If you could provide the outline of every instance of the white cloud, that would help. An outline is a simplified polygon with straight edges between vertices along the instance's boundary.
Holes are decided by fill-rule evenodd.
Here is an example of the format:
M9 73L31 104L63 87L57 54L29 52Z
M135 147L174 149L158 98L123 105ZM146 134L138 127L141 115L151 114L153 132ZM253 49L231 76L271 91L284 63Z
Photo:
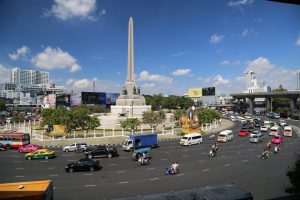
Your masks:
M17 51L10 54L9 55L10 59L15 60L16 60L21 57L23 58L27 58L25 57L30 53L30 49L26 46L22 46L22 47L17 49Z
M32 58L31 62L37 67L43 69L51 70L54 69L59 69L70 68L70 72L75 72L82 69L81 68L77 63L77 60L67 52L63 51L59 47L55 48L47 47L44 51L39 53L34 57Z
M169 84L171 84L173 80L171 80L173 79L166 76L157 74L151 74L147 71L143 70L145 71L142 71L139 75L138 80L141 81L153 81Z
M7 68L6 68L2 65L0 63L0 83L3 83L10 82L10 78L11 70Z
M239 7L252 5L254 2L254 0L239 0L235 1L231 1L226 5L233 7Z
M67 20L73 18L88 19L93 21L97 20L97 16L95 14L96 8L97 10L96 0L55 0L55 3L51 8L46 14L46 16L48 16L52 15L56 17L61 20ZM106 14L106 10L102 9L99 14L99 16L102 16Z
M270 63L268 59L263 57L258 57L257 59L250 61L248 61L244 64L246 64L246 70L244 71L253 71L258 75L259 75L263 76L267 74L271 71L273 71L274 67L275 67L274 65Z
M171 75L177 76L186 75L191 73L191 69L178 69L170 74L173 74Z
M244 37L248 35L249 33L249 29L246 28L242 33L242 35L241 33L242 37Z
M213 78L214 84L215 86L220 85L225 85L229 83L229 80L228 79L224 79L221 75L218 75Z
M179 52L170 56L171 57L178 57L189 54L191 53L188 51L182 51L184 52Z
M223 40L224 36L215 34L213 34L210 39L210 42L214 44L221 42Z
M296 45L300 46L300 32L297 40L296 43Z
M72 90L75 92L79 93L82 91L90 92L93 91L93 85L95 82L95 91L98 92L113 92L120 93L120 92L122 88L119 83L107 80L98 80L97 78L93 78L89 79L86 78L82 79L68 79L64 85L66 89L67 87L70 91Z
M153 83L145 83L141 85L141 88L146 88L144 89L151 88L155 87L155 84Z
M232 61L227 60L222 61L220 64L223 65L239 65L242 63L238 60Z

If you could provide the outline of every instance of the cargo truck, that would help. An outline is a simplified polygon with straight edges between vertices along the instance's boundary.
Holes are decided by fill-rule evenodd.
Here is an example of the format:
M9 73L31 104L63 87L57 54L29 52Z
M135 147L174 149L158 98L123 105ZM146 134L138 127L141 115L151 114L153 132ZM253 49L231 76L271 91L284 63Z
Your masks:
M137 134L129 135L129 138L125 140L122 144L122 147L124 151L132 151L137 149L149 147L152 148L158 147L158 143L157 134L155 133L147 133L143 134Z

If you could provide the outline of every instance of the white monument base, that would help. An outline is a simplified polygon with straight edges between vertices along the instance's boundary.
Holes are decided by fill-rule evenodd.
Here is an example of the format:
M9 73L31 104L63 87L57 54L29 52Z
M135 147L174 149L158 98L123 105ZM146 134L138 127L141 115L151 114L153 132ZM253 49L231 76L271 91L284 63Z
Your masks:
M116 106L111 106L111 115L120 116L127 116L129 118L141 118L143 113L143 112L150 111L151 111L151 107L150 105L138 106L135 105L131 106L122 106L114 105Z

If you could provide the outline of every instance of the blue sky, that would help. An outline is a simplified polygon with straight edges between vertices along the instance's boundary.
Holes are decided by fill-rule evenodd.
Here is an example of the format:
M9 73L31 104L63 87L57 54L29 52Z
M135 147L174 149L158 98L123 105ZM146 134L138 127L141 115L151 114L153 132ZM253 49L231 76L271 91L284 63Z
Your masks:
M296 89L296 73L300 68L300 6L259 0L126 0L42 0L28 0L24 1L14 0L0 0L0 82L8 81L8 69L16 67L49 71L51 82L64 86L69 91L91 91L95 80L97 91L114 92L120 92L124 84L127 67L127 48L128 20L132 15L134 22L135 74L137 82L141 87L144 94L166 93L180 95L187 93L189 88L215 86L218 93L242 92L245 88L244 74L245 70L252 70L256 73L259 80L263 80L274 89L280 84L289 89Z

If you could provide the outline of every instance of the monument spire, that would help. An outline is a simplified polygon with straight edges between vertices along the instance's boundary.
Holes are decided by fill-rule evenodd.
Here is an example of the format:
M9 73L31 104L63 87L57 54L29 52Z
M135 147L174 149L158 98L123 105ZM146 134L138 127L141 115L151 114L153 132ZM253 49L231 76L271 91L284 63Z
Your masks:
M127 77L127 81L132 82L134 81L134 51L133 34L133 19L134 18L130 17L128 27L128 66Z

